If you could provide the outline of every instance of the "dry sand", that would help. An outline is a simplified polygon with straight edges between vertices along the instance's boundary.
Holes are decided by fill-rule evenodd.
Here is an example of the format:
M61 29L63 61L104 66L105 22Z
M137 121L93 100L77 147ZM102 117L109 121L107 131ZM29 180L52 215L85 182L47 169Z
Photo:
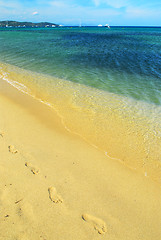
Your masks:
M0 85L0 240L95 240L99 239L116 240L161 240L161 189L159 185L147 177L140 174L130 169L118 162L109 158L97 149L89 145L77 136L67 131L61 123L61 121L54 111L41 103L15 89L1 80Z

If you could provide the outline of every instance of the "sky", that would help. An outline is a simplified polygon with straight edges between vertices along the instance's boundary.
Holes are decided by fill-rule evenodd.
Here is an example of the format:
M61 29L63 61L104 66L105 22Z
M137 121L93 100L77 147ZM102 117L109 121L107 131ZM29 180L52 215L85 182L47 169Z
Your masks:
M66 25L94 25L102 24L103 25L108 24L112 26L161 26L161 0L0 0L0 20L5 20L28 21L37 22L46 21L59 24Z

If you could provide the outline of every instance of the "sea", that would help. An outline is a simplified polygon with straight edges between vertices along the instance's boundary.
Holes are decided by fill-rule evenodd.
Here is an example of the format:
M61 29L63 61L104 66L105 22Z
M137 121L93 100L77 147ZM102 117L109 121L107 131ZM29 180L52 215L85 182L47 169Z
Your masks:
M21 91L30 95L55 110L60 117L63 125L66 129L74 134L78 135L88 143L97 148L114 161L119 161L132 169L142 173L145 177L149 177L156 181L161 181L161 27L121 27L101 27L69 27L47 28L0 28L0 79L6 81Z

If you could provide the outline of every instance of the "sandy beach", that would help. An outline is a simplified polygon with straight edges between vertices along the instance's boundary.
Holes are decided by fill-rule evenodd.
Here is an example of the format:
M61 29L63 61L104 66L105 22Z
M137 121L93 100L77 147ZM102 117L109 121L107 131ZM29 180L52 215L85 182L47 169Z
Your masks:
M96 148L88 144L79 137L66 130L62 124L61 120L53 110L29 96L22 93L4 81L0 80L0 240L95 240L99 239L116 240L161 240L161 190L160 185L148 177L129 168L119 162L109 158Z

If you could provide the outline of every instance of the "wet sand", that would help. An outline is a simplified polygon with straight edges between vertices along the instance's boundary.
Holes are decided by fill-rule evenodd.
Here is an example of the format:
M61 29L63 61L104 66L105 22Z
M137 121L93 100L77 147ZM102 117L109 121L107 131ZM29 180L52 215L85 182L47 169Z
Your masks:
M100 151L81 139L80 137L66 130L62 124L61 120L53 110L29 96L25 95L14 88L4 81L0 81L0 198L0 240L49 240L53 239L60 240L93 240L97 239L120 240L149 240L153 239L158 240L161 238L161 190L160 185L146 176L127 167L119 162L109 158Z

